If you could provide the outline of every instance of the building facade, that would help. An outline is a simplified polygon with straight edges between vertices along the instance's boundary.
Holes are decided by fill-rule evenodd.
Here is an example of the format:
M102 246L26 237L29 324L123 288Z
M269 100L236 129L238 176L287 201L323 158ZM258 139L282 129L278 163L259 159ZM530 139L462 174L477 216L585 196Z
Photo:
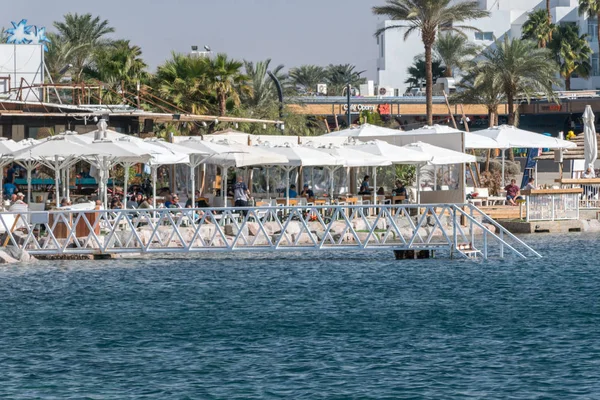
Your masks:
M494 38L503 39L506 35L510 38L520 38L523 25L526 21L530 12L546 6L545 1L533 0L479 0L479 8L490 11L490 16L483 19L468 21L464 24L477 28L481 31L466 31L470 41L485 48L494 44ZM378 47L377 72L377 83L379 88L384 87L388 91L392 88L403 94L408 86L405 82L408 77L407 68L412 65L416 56L424 53L424 49L418 32L414 32L404 41L405 28L395 28L383 32L376 38ZM573 23L578 25L580 34L586 33L594 53L591 60L592 73L589 79L577 78L572 78L570 87L574 90L582 89L593 90L600 89L600 69L598 53L598 42L596 29L597 19L589 19L585 16L579 16L578 9L578 0L551 0L551 15L555 24ZM379 29L402 24L398 21L384 21L377 27Z

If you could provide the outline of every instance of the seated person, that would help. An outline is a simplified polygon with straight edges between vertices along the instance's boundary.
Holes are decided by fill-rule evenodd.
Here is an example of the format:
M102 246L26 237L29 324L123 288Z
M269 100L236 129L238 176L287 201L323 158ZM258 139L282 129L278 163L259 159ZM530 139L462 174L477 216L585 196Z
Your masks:
M13 183L9 182L8 182L3 185L3 190L4 194L7 198L10 197L16 192L17 188Z
M400 180L397 180L395 184L396 187L395 188L392 192L393 195L396 196L402 196L407 197L407 193L406 189L403 184Z
M12 204L9 209L9 211L25 211L28 209L28 205L24 202L24 194L20 192L15 195L12 196L16 196L16 199Z
M291 184L289 189L288 192L289 198L296 198L297 196L296 188L295 184Z
M590 179L595 177L595 172L591 166L590 165L584 173L583 173L582 177L585 179Z
M377 191L377 195L380 196L381 196L385 195L385 191L383 187L380 187Z
M165 208L180 208L179 201L177 194L173 194L171 197L171 200L169 205L168 206L166 201L165 203Z
M523 190L530 190L537 189L536 185L534 183L534 178L529 178L527 185L525 186Z
M368 175L364 176L364 177L358 192L359 195L367 195L371 194L371 189L369 185L369 181L370 177Z
M152 208L152 197L147 197L149 198L144 197L138 207L140 209L148 209Z
M523 198L519 195L520 193L520 189L518 185L516 185L516 180L512 179L509 185L508 185L503 189L507 191L507 195L506 199L509 204L513 206L517 205L515 201L515 200L519 200Z
M67 207L71 205L71 202L66 199L68 198L63 198L60 203L60 207Z
M300 196L308 198L314 198L314 192L310 189L308 184L304 184L303 186L303 190L301 191Z
M167 208L171 208L172 204L173 206L172 197L169 195L165 195L164 207Z

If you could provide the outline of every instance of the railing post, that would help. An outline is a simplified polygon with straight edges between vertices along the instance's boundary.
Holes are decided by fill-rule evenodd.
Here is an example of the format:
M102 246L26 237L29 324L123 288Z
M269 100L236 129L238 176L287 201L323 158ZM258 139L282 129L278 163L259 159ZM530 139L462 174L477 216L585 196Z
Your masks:
M500 230L500 258L503 259L504 257L504 231L502 230Z
M470 234L470 241L472 245L474 242L474 236L473 221L474 217L473 212L473 205L469 205L470 209L470 228L469 226Z
M485 230L483 233L483 255L484 259L488 260L488 250L487 246L488 244L487 237L487 233Z

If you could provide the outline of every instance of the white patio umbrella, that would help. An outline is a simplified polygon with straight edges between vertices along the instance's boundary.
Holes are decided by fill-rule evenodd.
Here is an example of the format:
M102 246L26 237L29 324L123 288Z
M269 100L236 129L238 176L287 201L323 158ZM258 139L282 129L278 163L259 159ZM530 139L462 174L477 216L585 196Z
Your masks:
M347 167L369 167L388 166L392 164L392 162L386 158L363 151L353 149L348 146L331 146L333 145L317 148L317 150L324 152L339 159L343 162L342 166ZM331 199L333 199L334 184L333 173L338 167L329 167L331 175L331 185L330 189ZM373 199L376 199L375 194Z
M530 148L567 149L576 147L575 143L560 139L525 130L509 125L501 125L474 132L473 134L487 137L496 140L500 145L499 149L520 148ZM504 182L505 151L503 149L502 154L502 177Z
M382 157L388 160L393 164L422 164L426 163L432 159L430 155L404 147L393 145L381 140L375 140L366 142L355 141L348 145L347 147ZM377 188L377 167L373 167L373 182L374 188Z
M193 137L188 138L188 139L178 142L178 145L189 149L195 153L190 154L190 161L191 171L190 176L192 187L192 196L194 196L194 205L195 203L195 171L196 167L207 162L208 160L213 159L220 155L225 155L239 153L244 153L247 151L232 148L232 147L210 142L208 141L199 140Z
M128 141L120 140L101 139L93 141L87 145L92 150L100 154L84 158L101 171L100 188L100 192L106 207L108 206L107 189L109 176L109 172L116 164L120 163L128 166L133 164L149 162L152 155L150 150L141 148L136 144ZM127 178L126 177L124 190L126 195ZM126 176L128 174L128 167L125 167ZM126 198L124 202L126 205Z
M58 205L58 197L60 194L60 189L59 185L60 179L60 170L68 167L80 159L92 156L110 156L110 154L100 152L99 149L90 149L90 147L69 140L64 136L58 136L56 137L51 137L37 144L17 151L12 154L15 161L23 161L32 160L44 165L51 169L55 172L55 195L56 205Z
M403 147L429 155L432 159L427 164L436 165L460 164L473 162L477 161L475 156L436 146L421 142L416 142L403 146ZM417 197L418 195L417 203L420 203L420 164L417 167Z
M465 142L465 149L488 149L503 148L498 142L491 138L478 135L474 135L470 132L465 132L448 126L435 124L431 126L424 126L420 128L404 132L399 132L398 135L403 136L413 136L415 141L419 141L419 135L441 134L452 133L457 133L464 132Z
M585 168L591 167L592 172L595 176L594 164L597 158L598 153L597 144L597 136L595 126L595 116L590 105L587 105L583 114L584 128L584 148Z
M12 153L18 150L23 148L23 145L14 141L11 139L4 138L0 138L0 173L8 165L13 162ZM4 183L3 172L0 176L1 179L0 184L0 199L4 198L3 197L3 187ZM29 187L28 194L28 199L30 191L31 191Z
M346 129L325 134L320 137L354 137L359 138L380 136L394 135L401 131L396 129L392 129L369 124L366 123L357 127L351 127Z
M289 205L290 171L295 168L300 167L308 167L321 166L325 167L338 166L343 166L344 160L342 159L310 147L296 145L288 144L281 146L265 147L268 149L278 154L285 156L288 160L287 165L280 166L286 171L286 205Z
M241 168L247 166L264 165L284 165L288 163L288 159L284 155L278 154L276 152L254 146L248 146L236 144L232 144L225 140L215 143L227 147L238 152L216 154L204 161L209 164L219 165L224 170L222 182L223 186L222 195L225 206L227 183L227 171L229 167Z

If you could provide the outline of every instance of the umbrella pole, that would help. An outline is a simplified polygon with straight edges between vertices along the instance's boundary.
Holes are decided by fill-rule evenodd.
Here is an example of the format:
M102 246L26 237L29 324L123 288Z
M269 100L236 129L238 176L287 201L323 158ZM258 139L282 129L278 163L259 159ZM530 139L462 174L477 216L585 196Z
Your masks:
M378 204L377 203L377 168L375 165L373 168L373 193L374 205Z
M60 175L59 162L59 158L57 154L55 157L55 161L54 165L55 169L55 207L59 207L60 202L58 198L59 198L60 194Z
M152 205L153 209L156 209L156 191L157 171L157 167L154 165L152 165L151 168L152 188L153 205L152 203Z
M27 184L28 190L27 199L27 203L30 204L31 202L32 183L31 185L32 178L32 170L31 165L28 164L27 169Z
M418 165L416 170L416 174L417 194L417 198L416 200L417 204L420 204L420 193L421 189L420 180L420 173L421 165ZM417 214L419 214L419 207L417 207Z
M70 166L66 168L65 169L65 173L66 177L65 182L66 195L67 201L71 202L70 201Z
M505 149L502 149L502 170L501 168L502 177L501 181L503 188L505 185Z
M227 193L226 195L227 189L227 183L228 167L224 166L222 169L222 191L223 207L227 207Z
M289 206L290 204L290 167L285 167L286 173L286 206Z
M128 202L127 198L128 190L127 191L129 176L129 166L128 164L124 164L123 166L125 170L124 173L124 195L123 208L127 210L127 202Z
M196 208L195 188L195 166L192 162L192 164L190 164L190 170L191 190L191 196L192 200L191 204L192 208Z
M270 177L269 173L270 171L270 167L268 166L266 166L266 185L267 197L270 201Z

